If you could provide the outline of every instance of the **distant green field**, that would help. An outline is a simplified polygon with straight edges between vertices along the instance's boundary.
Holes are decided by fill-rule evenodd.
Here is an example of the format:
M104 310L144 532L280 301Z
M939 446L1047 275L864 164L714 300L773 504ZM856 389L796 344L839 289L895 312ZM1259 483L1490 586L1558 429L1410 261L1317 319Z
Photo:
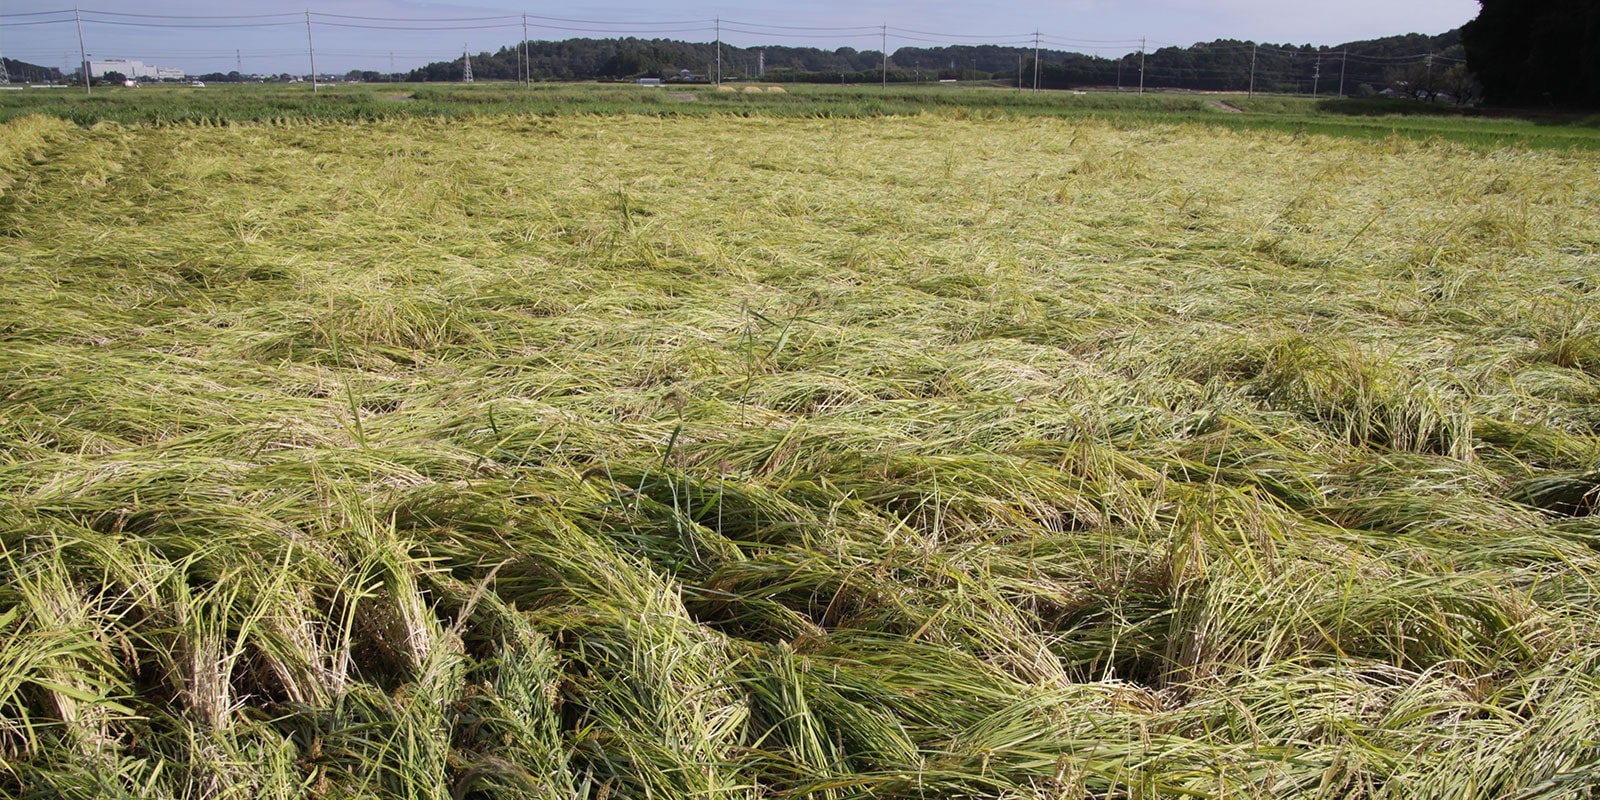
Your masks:
M838 86L779 84L727 84L722 92L708 86L644 87L626 84L539 84L529 87L500 83L471 84L330 84L315 93L305 84L118 87L103 87L86 96L81 87L0 92L0 121L34 113L59 116L84 125L105 121L133 124L313 121L367 121L415 116L458 117L511 114L642 114L656 116L749 115L854 119L929 114L959 118L1051 116L1071 119L1108 118L1132 125L1198 121L1238 129L1382 139L1392 137L1448 140L1492 148L1509 146L1548 149L1600 149L1600 127L1593 119L1550 117L1537 122L1514 119L1465 117L1444 105L1428 106L1396 101L1319 101L1309 98L1230 95L1040 92L983 84L950 84Z
M1600 791L1600 154L1538 145L1536 125L1506 148L1463 133L1522 130L1499 120L1334 119L1277 98L1266 111L1220 112L1204 98L1046 95L987 90L802 89L762 95L611 87L336 87L310 101L302 88L51 95L84 124L38 115L0 123L0 797L17 798L737 799L1112 798L1584 798ZM1312 121L1362 131L1362 136L1319 136Z

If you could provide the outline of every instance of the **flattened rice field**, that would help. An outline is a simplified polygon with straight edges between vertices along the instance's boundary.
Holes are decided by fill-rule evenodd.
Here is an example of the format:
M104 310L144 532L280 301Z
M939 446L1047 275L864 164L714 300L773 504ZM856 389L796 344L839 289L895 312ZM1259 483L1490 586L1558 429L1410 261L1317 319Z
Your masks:
M9 797L756 798L1583 797L1600 787L1600 229L1600 156L1395 139L1375 143L1196 126L928 115L856 120L532 116L341 123L87 128L33 116L0 126L0 794Z

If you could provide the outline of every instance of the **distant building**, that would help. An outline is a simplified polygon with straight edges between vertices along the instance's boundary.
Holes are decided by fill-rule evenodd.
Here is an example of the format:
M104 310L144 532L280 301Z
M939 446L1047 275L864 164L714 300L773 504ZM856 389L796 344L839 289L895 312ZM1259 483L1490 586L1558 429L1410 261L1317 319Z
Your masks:
M141 61L125 59L108 59L104 60L90 60L89 65L90 77L99 78L110 72L117 72L130 79L177 80L186 76L182 69L149 65Z

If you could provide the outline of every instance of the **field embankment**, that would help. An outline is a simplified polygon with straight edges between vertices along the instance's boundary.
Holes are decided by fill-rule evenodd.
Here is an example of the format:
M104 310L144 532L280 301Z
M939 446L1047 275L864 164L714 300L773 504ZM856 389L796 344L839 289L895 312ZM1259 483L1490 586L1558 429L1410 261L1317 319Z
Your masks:
M1302 96L1106 91L1026 91L986 83L823 86L811 85L742 84L647 87L628 84L551 83L528 86L494 82L474 84L329 84L315 92L304 84L153 85L137 89L104 86L85 96L81 89L42 89L0 93L0 122L31 115L54 115L86 127L103 122L131 125L222 125L240 123L364 122L418 118L468 119L499 116L564 116L747 117L860 120L929 115L952 119L1046 118L1105 121L1139 127L1202 123L1234 130L1329 136L1380 141L1392 138L1451 142L1485 149L1600 150L1600 128L1592 117L1546 114L1530 119L1469 111L1445 104L1384 100L1317 99Z
M1594 156L1081 119L505 117L128 128L32 118L0 127L0 796L26 797L1369 797L1575 797L1600 785L1600 528L1593 515L1600 478L1600 163Z

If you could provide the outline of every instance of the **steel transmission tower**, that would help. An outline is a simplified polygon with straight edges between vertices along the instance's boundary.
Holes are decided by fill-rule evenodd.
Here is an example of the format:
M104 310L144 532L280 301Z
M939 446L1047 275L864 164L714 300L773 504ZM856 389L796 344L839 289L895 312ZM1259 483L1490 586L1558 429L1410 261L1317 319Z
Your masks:
M472 67L470 60L470 56L467 45L464 44L463 55L463 61L464 65L463 72L463 82L468 83L474 82Z

